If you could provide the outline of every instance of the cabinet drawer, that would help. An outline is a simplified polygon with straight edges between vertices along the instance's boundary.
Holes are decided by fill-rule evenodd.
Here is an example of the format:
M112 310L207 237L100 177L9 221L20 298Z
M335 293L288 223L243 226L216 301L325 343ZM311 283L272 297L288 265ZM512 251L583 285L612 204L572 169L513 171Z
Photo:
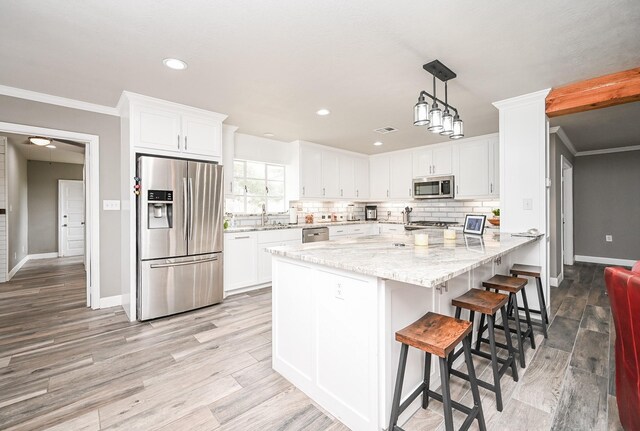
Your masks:
M275 242L301 240L302 236L301 229L275 229L277 230L259 231L258 234L258 242L259 244Z
M345 236L349 234L349 226L345 225L341 225L339 226L329 226L329 233L330 239L332 239L336 237L340 237Z
M359 236L367 235L368 233L368 225L364 224L360 224L356 225L349 225L348 228L348 234L351 235L356 236L361 235Z

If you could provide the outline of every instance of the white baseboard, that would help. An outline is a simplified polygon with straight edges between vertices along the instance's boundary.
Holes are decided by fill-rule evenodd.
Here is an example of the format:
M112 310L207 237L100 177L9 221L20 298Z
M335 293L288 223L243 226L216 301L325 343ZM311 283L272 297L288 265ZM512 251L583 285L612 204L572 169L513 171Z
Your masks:
M108 308L122 305L122 295L117 295L113 296L100 298L100 309L104 308Z
M58 256L58 252L50 252L46 253L32 254L28 255L29 260L42 259L57 258Z
M602 257L587 256L579 255L575 255L575 260L581 262L582 262L611 265L628 266L632 266L637 262L634 260L626 259L622 259Z
M561 273L557 276L559 277L550 277L550 285L553 287L558 287L563 280L564 278L563 273Z
M7 275L7 281L10 281L15 274L21 269L24 264L26 264L29 259L29 255L26 255L21 261L17 263L14 267Z
M229 296L245 293L261 289L268 287L269 287L273 284L270 282L266 282L268 283L264 283L247 287L239 288L231 290L228 290L224 292L224 298L227 298Z

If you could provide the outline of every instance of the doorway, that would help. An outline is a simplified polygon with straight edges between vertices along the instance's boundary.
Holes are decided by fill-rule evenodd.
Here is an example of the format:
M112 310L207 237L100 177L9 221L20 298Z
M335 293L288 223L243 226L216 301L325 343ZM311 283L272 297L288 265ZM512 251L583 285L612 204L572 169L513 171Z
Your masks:
M573 165L563 156L561 156L561 179L562 183L561 192L561 209L562 231L561 239L562 243L562 261L564 265L574 265L573 222Z
M75 180L58 180L58 257L80 256L84 254L85 240L84 184L83 181Z
M86 273L86 305L94 309L100 308L100 279L99 204L99 137L95 135L10 123L0 122L0 134L14 134L44 137L64 143L72 142L83 146L84 170L83 204L84 220L80 221L84 224L84 233L82 243L84 258ZM11 226L7 225L7 235L4 239L4 247L6 248L9 242L8 235ZM9 275L8 265L4 265L0 270L5 276ZM52 220L55 225L59 225L57 217ZM57 199L57 193L54 186L53 196ZM79 242L75 242L76 250Z

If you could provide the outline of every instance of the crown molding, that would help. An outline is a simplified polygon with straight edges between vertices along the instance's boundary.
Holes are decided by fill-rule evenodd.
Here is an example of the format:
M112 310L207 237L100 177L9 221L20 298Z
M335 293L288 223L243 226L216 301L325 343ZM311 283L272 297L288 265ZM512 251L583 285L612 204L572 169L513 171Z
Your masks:
M598 150L582 151L576 153L575 155L576 157L581 156L599 155L604 154L624 152L632 151L636 151L640 150L640 145L636 145L634 146L630 146L620 147L605 149Z
M540 102L545 103L546 97L552 89L548 88L539 91L518 96L511 98L505 99L491 103L498 109L500 109Z
M578 153L578 152L572 142L561 127L559 126L554 126L549 129L550 133L554 133L558 135L564 144L575 157Z
M111 107L57 96L18 88L2 85L0 85L0 95L3 95L27 100L70 108L114 116L120 116L119 112L115 107Z

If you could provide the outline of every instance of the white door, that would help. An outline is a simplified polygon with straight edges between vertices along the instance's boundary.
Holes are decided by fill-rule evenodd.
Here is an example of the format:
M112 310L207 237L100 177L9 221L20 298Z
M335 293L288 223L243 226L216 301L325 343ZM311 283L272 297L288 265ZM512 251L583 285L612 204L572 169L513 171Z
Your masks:
M73 180L58 180L59 217L59 250L58 252L59 256L76 256L84 254L85 229L84 188L83 181Z

